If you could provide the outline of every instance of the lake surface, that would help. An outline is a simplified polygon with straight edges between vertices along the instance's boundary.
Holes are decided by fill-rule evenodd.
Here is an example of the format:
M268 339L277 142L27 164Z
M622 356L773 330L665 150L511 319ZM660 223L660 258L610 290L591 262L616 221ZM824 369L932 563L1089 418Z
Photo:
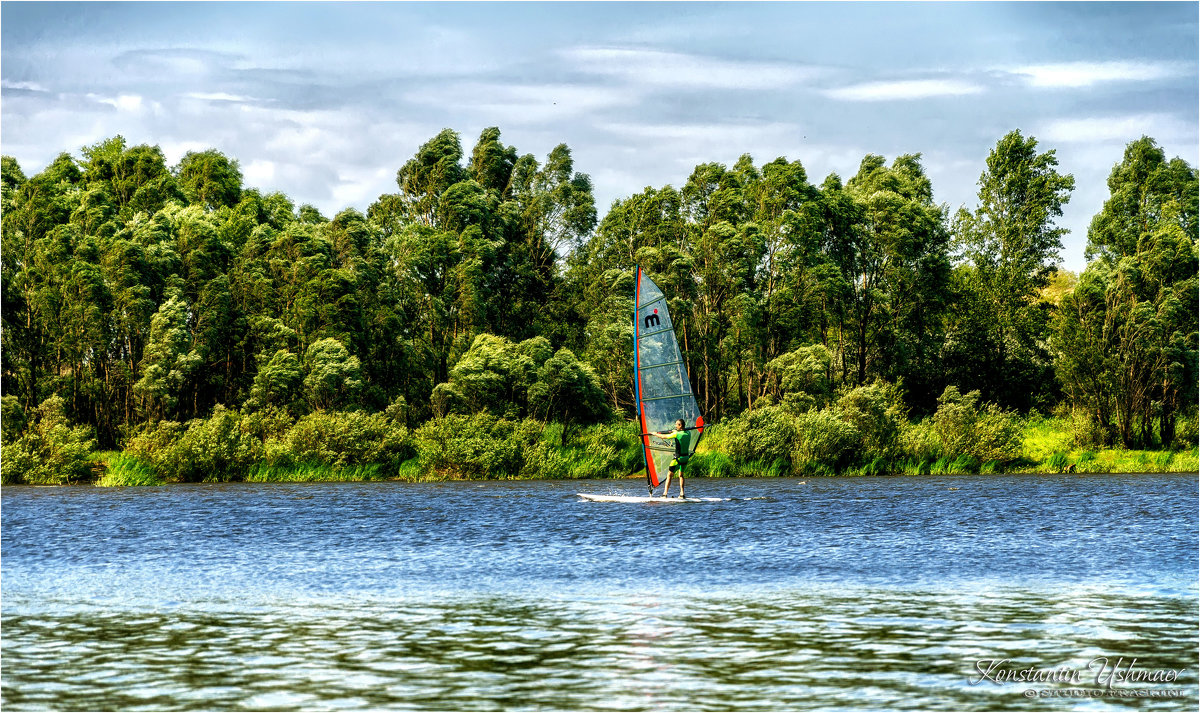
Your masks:
M1198 489L1195 475L965 476L734 480L688 479L688 495L731 498L709 503L638 504L583 502L576 492L644 494L640 481L207 485L136 489L4 487L0 507L2 603L0 706L7 710L277 710L300 709L571 710L1195 710L1198 702ZM1065 669L1081 673L1075 683L979 680L981 668L994 671ZM1133 665L1134 676L1098 679L1106 658L1110 668ZM1174 671L1175 681L1132 681L1154 672Z

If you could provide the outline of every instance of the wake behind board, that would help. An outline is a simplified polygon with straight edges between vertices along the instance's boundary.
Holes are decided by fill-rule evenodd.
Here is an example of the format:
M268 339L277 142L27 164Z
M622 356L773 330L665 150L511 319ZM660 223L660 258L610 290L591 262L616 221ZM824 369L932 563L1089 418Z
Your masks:
M699 498L687 498L651 496L610 495L581 493L577 495L585 500L597 502L653 503L688 503L717 502L729 500L729 498L717 498L713 497Z

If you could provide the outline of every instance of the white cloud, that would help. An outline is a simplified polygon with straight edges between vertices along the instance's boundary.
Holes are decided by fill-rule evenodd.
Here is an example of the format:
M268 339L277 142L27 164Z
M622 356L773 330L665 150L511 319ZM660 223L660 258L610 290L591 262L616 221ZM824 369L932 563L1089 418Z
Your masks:
M961 96L981 93L984 88L976 84L961 80L945 79L924 79L916 80L882 81L864 83L828 90L824 94L834 99L849 101L879 101L912 100L946 96Z
M736 147L777 140L784 137L796 138L799 134L799 128L794 125L782 123L719 123L697 124L642 124L615 122L601 125L597 127L625 137L633 137L658 141L678 141L690 144L697 143L718 144Z
M202 152L212 147L200 141L181 141L165 140L158 143L169 165L174 165L179 163L188 152Z
M689 54L655 50L583 47L563 50L561 54L579 70L584 72L621 78L632 84L649 85L664 87L733 89L773 89L802 83L822 74L825 70L812 66L786 63L728 60Z
M1020 76L1030 86L1042 88L1071 88L1086 87L1105 82L1128 81L1148 81L1170 77L1179 73L1179 69L1174 64L1118 61L1106 62L1076 62L1034 65L1014 68L1007 71Z
M140 112L143 108L143 99L140 95L122 94L115 97L103 97L89 93L88 97L100 103L112 106L121 112L132 113Z
M568 119L613 107L626 106L638 100L638 96L628 91L574 84L502 85L469 82L448 84L414 91L405 95L406 101L445 109L449 108L473 112L487 123L521 123Z
M254 186L269 184L274 182L276 174L276 166L273 161L260 159L250 161L247 165L241 167L244 181L247 185Z
M192 92L181 95L186 98L203 101L226 102L250 102L257 100L252 97L222 92L202 93L204 92Z
M332 206L360 206L365 213L365 207L375 200L381 193L394 188L395 169L388 167L372 168L368 167L339 171L338 184L332 188Z
M1196 127L1168 114L1160 113L1131 115L1081 118L1068 118L1052 120L1041 126L1035 135L1044 140L1068 143L1127 142L1135 140L1146 134L1161 142L1165 140L1188 139L1195 141Z
M21 90L39 92L49 92L44 86L34 82L4 80L0 80L0 88L7 89Z

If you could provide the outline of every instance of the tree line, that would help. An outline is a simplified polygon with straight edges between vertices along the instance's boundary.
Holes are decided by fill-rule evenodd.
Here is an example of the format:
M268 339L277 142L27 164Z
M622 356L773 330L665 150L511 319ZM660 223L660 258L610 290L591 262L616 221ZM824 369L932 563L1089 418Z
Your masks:
M38 423L39 406L55 398L65 423L89 428L100 448L116 449L162 424L210 417L216 409L283 414L292 421L323 412L386 413L409 429L456 414L538 419L573 426L632 416L632 268L640 264L666 292L693 387L707 420L716 422L777 404L799 413L821 408L854 388L886 384L915 418L933 414L949 386L1006 410L1068 413L1082 443L1131 447L1174 446L1180 420L1195 422L1197 394L1197 170L1144 137L1130 143L1108 178L1110 196L1088 230L1087 269L1077 277L1056 268L1065 230L1055 224L1074 187L1074 177L1060 173L1055 153L1015 130L999 140L986 160L974 210L936 204L919 155L865 156L855 176L812 183L799 160L698 165L679 188L663 185L619 200L599 220L589 177L576 169L568 146L558 145L542 160L504 144L497 128L488 128L468 155L454 130L440 131L398 169L395 192L330 218L285 196L245 187L237 161L214 150L189 153L170 167L158 146L131 146L120 136L62 155L31 178L7 155L2 164L2 384L5 445Z

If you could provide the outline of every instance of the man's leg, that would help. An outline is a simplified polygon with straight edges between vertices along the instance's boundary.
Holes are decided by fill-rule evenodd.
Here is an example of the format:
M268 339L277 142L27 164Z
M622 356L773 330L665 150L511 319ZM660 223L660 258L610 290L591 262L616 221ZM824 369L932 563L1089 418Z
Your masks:
M662 497L667 497L671 481L673 470L669 468L667 477L665 483L663 492Z

